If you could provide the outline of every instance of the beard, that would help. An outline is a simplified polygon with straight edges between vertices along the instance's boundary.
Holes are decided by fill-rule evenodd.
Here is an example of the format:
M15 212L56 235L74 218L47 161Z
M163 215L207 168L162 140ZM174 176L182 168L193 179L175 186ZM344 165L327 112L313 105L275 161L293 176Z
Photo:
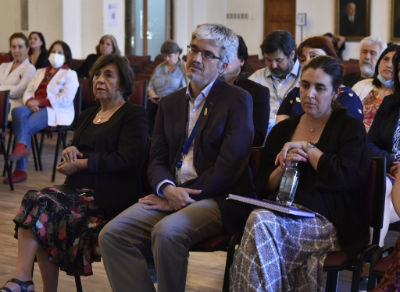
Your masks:
M293 68L294 64L294 61L290 59L288 61L288 65L286 69L282 69L278 67L274 69L270 68L269 69L271 73L272 76L280 79L285 78L290 73Z
M363 64L360 68L361 73L366 76L372 76L374 74L375 70L369 66L365 64Z

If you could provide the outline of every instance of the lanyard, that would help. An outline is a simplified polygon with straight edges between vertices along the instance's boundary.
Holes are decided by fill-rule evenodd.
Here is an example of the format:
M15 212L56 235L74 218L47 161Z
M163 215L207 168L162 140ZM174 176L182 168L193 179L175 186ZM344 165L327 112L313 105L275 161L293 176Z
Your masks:
M181 167L184 159L188 153L190 147L194 140L198 124L201 115L201 111L189 137L188 139L187 134L188 130L186 130L185 136L185 140L183 150L181 154L181 158L177 163L176 169L177 167L178 171ZM187 128L188 126L188 117L187 119ZM188 116L190 114L189 112Z
M274 79L273 79L272 75L270 75L271 81L274 91L275 94L277 98L279 103L281 104L283 99L279 96L276 88L274 83ZM300 69L300 64L298 70L297 75L293 83L290 87L286 92L284 96L286 96L292 89L296 83L296 81L299 75Z

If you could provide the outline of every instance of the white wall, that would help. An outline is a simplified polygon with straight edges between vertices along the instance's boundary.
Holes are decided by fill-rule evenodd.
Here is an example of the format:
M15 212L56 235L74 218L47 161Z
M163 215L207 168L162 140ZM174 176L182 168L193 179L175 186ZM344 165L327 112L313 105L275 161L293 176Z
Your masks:
M75 59L79 58L82 54L82 9L80 0L68 0L63 2L63 27L62 25L63 31L63 40L70 46L72 53L72 57Z
M0 5L1 9L0 14L0 28L1 26L0 33L0 52L5 53L9 51L9 44L8 40L11 35L15 32L21 31L20 10L20 1L0 0Z
M50 1L46 0L28 0L29 6L29 31L37 31L42 32L45 38L47 48L49 48L52 43L57 40L63 40L63 1L71 1L69 0L54 0ZM20 2L19 0L14 2Z
M241 0L226 0L227 13L245 13L248 15L248 19L226 19L226 25L238 34L242 36L248 48L248 52L252 55L257 54L261 55L260 45L263 39L263 0L249 0L245 1Z
M175 39L180 46L186 46L190 40L190 35L197 24L208 22L215 22L223 24L232 29L243 37L248 47L249 54L260 54L260 49L259 47L263 40L263 0L175 0ZM327 32L335 33L335 6L336 0L296 0L296 13L307 13L307 26L303 28L303 40L309 37L317 35L321 35ZM390 10L391 0L372 0L371 3L371 35L375 35L380 36L386 42L390 42ZM346 49L343 53L344 59L354 58L359 59L359 42L346 42ZM250 19L226 19L226 13L247 13ZM296 44L301 43L300 27L296 27Z

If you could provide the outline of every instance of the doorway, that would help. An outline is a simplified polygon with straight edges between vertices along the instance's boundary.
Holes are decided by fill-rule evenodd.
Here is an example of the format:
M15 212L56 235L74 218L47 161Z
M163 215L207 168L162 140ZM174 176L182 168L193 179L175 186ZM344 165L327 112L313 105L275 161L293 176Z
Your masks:
M264 0L264 12L263 33L264 37L273 31L278 30L286 30L290 32L295 39L296 23L296 0Z

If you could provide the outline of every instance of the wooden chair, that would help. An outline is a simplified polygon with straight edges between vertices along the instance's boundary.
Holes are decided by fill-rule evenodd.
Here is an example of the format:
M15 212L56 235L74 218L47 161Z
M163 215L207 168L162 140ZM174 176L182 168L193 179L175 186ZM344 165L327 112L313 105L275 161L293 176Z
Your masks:
M371 261L369 274L367 291L372 291L375 287L381 280L388 269L391 263L392 259L392 255L394 250L394 246L384 246L377 250L374 254ZM384 257L382 257L384 253L388 253L388 255Z
M9 179L9 183L11 191L12 190L14 190L12 181L11 176L11 169L8 162L8 154L5 147L5 143L7 132L8 116L10 108L9 99L10 91L8 90L6 91L0 91L0 129L1 127L0 143L3 154L5 167L5 170Z
M135 76L135 80L139 81L140 80L148 80L149 83L152 75L153 74L136 74Z
M81 109L82 111L86 109L96 105L99 103L95 98L93 91L93 88L89 86L88 79L79 78L78 81L82 88L82 98Z
M152 74L154 72L154 68L147 68L147 67L143 70L143 74Z
M371 260L373 254L379 247L380 231L383 225L383 215L385 199L386 179L386 158L382 157L375 158L372 158L367 182L364 188L364 198L363 206L367 213L368 225L374 229L372 245L367 245L359 254L357 260L350 260L343 251L334 252L329 254L326 259L324 265L324 271L328 272L325 292L337 291L338 287L339 273L344 270L349 270L353 271L351 290L353 292L358 292L359 279L361 275L363 263Z
M146 80L138 80L134 82L134 91L129 98L129 101L133 103L144 107L145 109L147 105L147 87L148 81Z
M134 55L136 56L131 56L130 59L129 58L131 64L138 62L144 62L145 66L146 65L150 64L151 60L151 56L138 56Z

